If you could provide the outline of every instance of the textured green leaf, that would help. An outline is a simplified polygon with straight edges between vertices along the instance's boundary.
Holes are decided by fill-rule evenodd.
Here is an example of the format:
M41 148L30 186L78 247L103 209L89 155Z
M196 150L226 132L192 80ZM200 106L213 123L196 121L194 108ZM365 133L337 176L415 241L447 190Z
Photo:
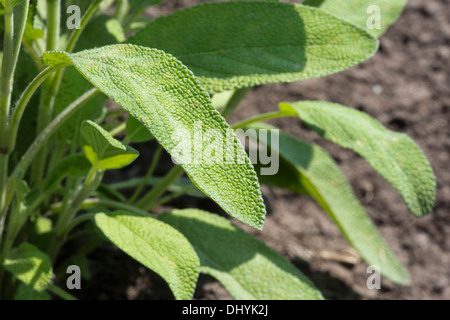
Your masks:
M108 238L118 247L132 257L144 265L157 273L167 281L176 299L191 299L194 292L199 272L199 259L191 245L183 235L172 227L152 217L135 216L125 212L116 212L107 215L103 213L99 213L95 215L95 223Z
M4 267L22 282L28 285L37 291L41 291L45 290L51 279L52 273L51 263L49 257L44 253L34 246L28 243L22 243L19 247L12 250L5 260Z
M57 187L64 178L68 176L81 178L86 175L91 167L91 165L84 154L74 154L76 155L71 155L61 160L57 165L53 167L45 180L43 184L43 192L50 192Z
M397 20L407 3L407 0L305 0L302 4L318 7L337 16L348 20L364 28L373 35L379 37ZM380 11L380 24L379 29L377 26L368 28L368 20L375 11L370 10L370 6L377 6Z
M99 89L114 100L133 116L145 125L160 143L183 167L186 172L201 190L215 201L227 212L234 217L256 228L262 229L265 216L265 209L255 171L241 144L224 119L213 107L209 97L192 73L175 58L159 50L132 45L121 44L94 49L68 55L74 66ZM214 146L219 145L216 150L211 150L211 144L204 140L213 135L219 138L214 141ZM55 53L46 53L43 58L44 61Z
M99 170L115 169L119 169L128 165L138 157L139 153L134 149L125 145L118 140L114 138L105 130L97 124L87 119L82 126L82 147L85 154L90 163Z
M131 115L127 118L126 125L126 135L129 140L129 142L134 142L139 143L149 141L153 139L154 139L154 137L146 127L139 121L132 116Z
M51 299L50 295L46 292L40 292L35 290L31 287L23 283L21 283L18 287L15 296L14 295L14 300L51 300Z
M293 103L280 103L280 109L287 114L298 115L303 122L323 137L332 141L343 147L353 150L362 156L382 175L395 187L403 198L409 209L415 216L422 216L430 212L434 204L436 183L433 171L424 154L411 138L405 134L391 131L385 128L377 121L365 113L336 104L317 101L306 101Z
M199 77L204 87L211 93L274 82L286 82L318 77L344 70L365 60L374 54L379 43L367 33L354 25L339 19L321 10L307 6L273 2L244 2L208 3L177 12L169 16L158 18L127 41L131 43L159 49L172 54L180 60Z
M279 133L279 154L289 165L289 170L297 170L298 174L291 176L299 186L300 190L303 190L317 201L339 228L348 241L368 264L380 266L382 274L392 281L401 284L408 284L410 280L407 272L380 235L354 194L344 175L331 157L319 146L308 144L290 136ZM263 124L258 124L253 127L269 129L273 127ZM266 139L270 147L271 138Z
M162 215L158 218L173 226L186 236L200 256L201 272L209 274L218 279L233 296L238 299L322 299L322 295L304 275L285 259L249 234L234 226L226 219L210 213L194 209L176 210Z

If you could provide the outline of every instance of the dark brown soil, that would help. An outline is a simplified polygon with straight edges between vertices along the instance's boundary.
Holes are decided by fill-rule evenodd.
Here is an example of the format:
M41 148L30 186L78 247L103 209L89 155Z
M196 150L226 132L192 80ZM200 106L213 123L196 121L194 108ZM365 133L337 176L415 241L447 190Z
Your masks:
M293 83L268 85L255 88L231 118L234 121L257 113L275 110L279 101L320 100L336 102L366 112L391 129L407 133L419 144L429 159L437 177L437 200L433 212L425 218L417 219L410 214L396 191L359 156L325 141L307 129L297 119L285 119L273 122L287 132L307 141L318 143L331 153L348 178L356 194L389 244L411 273L412 285L403 287L382 279L382 290L370 290L366 288L367 265L360 260L322 210L309 197L294 195L285 191L263 187L263 192L271 209L263 232L256 232L239 224L286 257L311 278L328 299L450 299L450 189L450 0L411 0L399 21L382 37L379 53L364 63L345 72L319 79ZM111 247L103 247L92 255L91 271L94 279L86 285L85 298L141 299L171 299L172 295L163 281L157 276ZM201 276L195 299L230 299L228 293L213 279ZM184 0L171 0L147 11L152 16L157 16L204 1ZM189 200L189 205L198 205L209 210L220 211L210 203ZM111 269L105 269L105 262Z

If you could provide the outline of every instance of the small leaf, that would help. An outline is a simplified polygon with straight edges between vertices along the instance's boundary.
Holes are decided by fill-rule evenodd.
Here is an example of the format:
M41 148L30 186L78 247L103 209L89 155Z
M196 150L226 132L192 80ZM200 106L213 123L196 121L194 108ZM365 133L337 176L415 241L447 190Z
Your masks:
M89 120L82 123L82 148L87 158L94 168L95 167L101 170L114 169L118 169L128 165L138 157L139 153L134 149L121 143L120 141L115 139L105 130L97 124Z
M234 217L258 229L262 228L265 216L265 209L255 171L241 144L225 120L214 108L208 95L191 72L175 58L159 50L132 45L119 44L80 52L75 54L66 54L80 73L147 127L160 144L179 162L189 176L201 190L215 201L227 212ZM208 144L208 138L217 138ZM56 53L47 53L43 56L52 55Z
M154 139L154 137L150 132L141 122L137 120L132 116L131 115L127 118L126 127L126 135L130 142L140 143L149 141Z
M283 300L288 299L322 299L322 295L304 275L285 259L249 234L234 226L226 219L210 213L194 209L176 210L161 215L159 219L171 225L185 235L192 244L200 257L201 271L217 278L236 299L268 299L272 300L277 299Z
M380 266L382 274L395 283L404 284L409 284L410 280L407 272L380 235L367 214L354 195L352 190L345 177L332 158L319 146L308 144L290 136L280 133L278 139L272 141L279 141L278 151L281 157L288 166L287 170L298 171L287 184L291 187L293 182L297 183L300 193L306 193L313 197L317 202L337 225L350 244L354 247L368 264ZM274 128L264 124L256 124L251 127L269 129ZM277 178L278 186L282 187L282 180ZM269 135L267 141L269 148L272 139ZM267 131L275 135L275 132Z
M178 57L200 80L203 86L211 93L275 82L289 82L323 76L347 69L371 57L377 49L378 41L360 28L318 9L306 6L275 2L259 1L235 1L219 3L205 3L155 20L134 36L129 38L126 42L159 49Z
M81 154L75 154L67 157L62 160L54 167L53 167L45 180L43 184L43 192L49 193L50 192L59 186L60 182L67 176L76 177L80 178L84 176L88 173L91 166L85 155Z
M154 271L167 281L176 299L191 299L194 292L199 272L199 258L186 238L179 232L172 227L150 216L147 217L137 216L124 212L116 212L109 214L99 213L95 215L95 223L101 230L115 245L148 268Z
M34 246L28 243L22 243L19 247L12 250L4 261L4 268L10 272L21 281L31 287L35 290L40 292L46 289L51 280L52 272L51 263L49 257L44 253Z
M14 300L51 300L51 296L46 292L40 292L35 290L31 287L23 283L20 283L17 289L15 296L14 295Z
M405 134L391 131L382 126L379 122L363 112L332 103L313 101L304 101L293 103L280 103L280 110L286 114L297 115L311 128L324 138L328 139L341 146L353 150L362 156L388 181L396 188L413 214L417 216L423 216L430 212L435 202L436 181L431 167L424 154L413 140Z
M373 35L379 37L397 20L407 3L407 0L305 0L303 4L320 8L337 16L348 20L364 28ZM378 12L379 16L380 25L377 25L376 21L372 21L373 18L377 18Z

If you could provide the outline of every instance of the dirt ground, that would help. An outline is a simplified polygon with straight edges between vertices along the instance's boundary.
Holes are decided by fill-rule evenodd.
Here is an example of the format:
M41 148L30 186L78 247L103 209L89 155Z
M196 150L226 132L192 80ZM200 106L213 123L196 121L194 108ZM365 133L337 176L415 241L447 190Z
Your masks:
M279 101L320 100L336 102L366 112L391 129L409 134L421 147L429 159L437 177L437 195L435 209L427 216L418 220L411 215L395 190L360 157L352 152L338 147L320 138L294 118L273 121L287 132L308 141L317 143L329 151L347 176L357 196L387 241L411 274L412 285L403 287L382 279L381 290L370 290L366 288L367 265L360 260L322 210L308 197L295 195L282 190L262 187L270 211L263 232L257 232L243 227L290 260L312 280L328 299L450 299L450 181L450 0L409 0L408 6L398 21L381 39L380 50L373 58L347 71L324 78L286 84L267 85L255 88L229 120L234 121L257 113L275 110ZM107 246L99 249L92 255L91 270L93 278L85 288L86 297L112 299L172 299L171 294L164 281L117 250ZM195 299L231 299L223 287L211 278L201 276ZM169 0L147 11L152 16L157 16L204 1L182 0ZM219 211L211 202L185 199L184 205L195 205L205 209ZM112 268L108 273L103 268L105 262Z

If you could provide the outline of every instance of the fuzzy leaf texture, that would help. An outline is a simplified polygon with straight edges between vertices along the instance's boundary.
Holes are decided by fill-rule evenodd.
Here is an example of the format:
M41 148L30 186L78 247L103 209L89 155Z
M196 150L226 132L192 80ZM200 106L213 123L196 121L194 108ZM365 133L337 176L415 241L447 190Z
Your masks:
M376 37L380 37L399 17L407 3L407 0L305 0L303 4L320 8L339 17L346 19L360 26ZM377 17L379 12L380 23L378 26L376 20L371 20Z
M139 153L134 149L125 145L118 140L114 138L105 130L97 124L89 120L85 120L82 125L82 129L81 133L82 137L82 148L87 158L92 165L94 167L101 170L114 169L119 169L128 165L138 157Z
M178 231L172 227L152 217L135 216L126 212L118 211L110 214L98 213L95 216L95 223L105 235L108 238L118 247L126 253L145 266L159 274L162 278L166 280L176 299L191 299L194 292L199 272L199 258L186 238Z
M71 60L76 69L98 88L146 126L163 147L180 163L189 176L201 190L219 204L230 215L258 229L262 229L265 216L265 208L262 198L256 173L241 144L225 120L214 108L209 97L190 70L175 58L159 50L132 45L113 45L72 54L63 53ZM62 53L45 53L43 57L44 64L51 57Z
M377 121L365 113L333 103L314 101L304 101L293 103L280 103L280 109L287 114L299 116L304 123L323 137L343 147L353 150L362 156L388 181L397 189L407 205L411 213L417 216L423 216L430 212L435 202L435 195L436 183L432 168L422 151L412 139L405 134L388 130Z
M287 189L301 194L305 193L313 197L329 216L349 242L369 265L378 265L381 269L381 273L387 278L396 283L403 284L409 284L410 280L407 272L378 232L371 220L353 193L352 189L340 169L334 161L323 149L316 145L308 144L288 135L279 133L279 154L284 166L277 175L284 174L277 178L266 176L261 176L262 182L279 187ZM256 124L252 128L272 129L273 127L263 124ZM271 141L270 134L277 134L268 130L269 134L267 141L269 148Z
M242 300L264 299L273 300L278 299L282 300L291 299L314 300L323 298L321 294L315 287L304 275L285 259L249 234L231 224L228 220L217 215L194 209L176 210L161 215L159 219L171 225L185 235L193 246L200 258L201 272L208 274L219 280L235 299Z
M128 39L129 43L160 49L177 57L200 79L203 86L211 93L221 92L227 90L276 82L287 82L323 76L347 69L371 57L378 49L378 41L363 30L349 23L318 9L306 6L274 2L244 2L207 3L156 19L134 36Z
M44 253L34 246L28 243L24 243L12 250L4 261L4 265L5 269L12 273L15 277L35 290L41 292L46 289L51 280L52 272L50 258Z

